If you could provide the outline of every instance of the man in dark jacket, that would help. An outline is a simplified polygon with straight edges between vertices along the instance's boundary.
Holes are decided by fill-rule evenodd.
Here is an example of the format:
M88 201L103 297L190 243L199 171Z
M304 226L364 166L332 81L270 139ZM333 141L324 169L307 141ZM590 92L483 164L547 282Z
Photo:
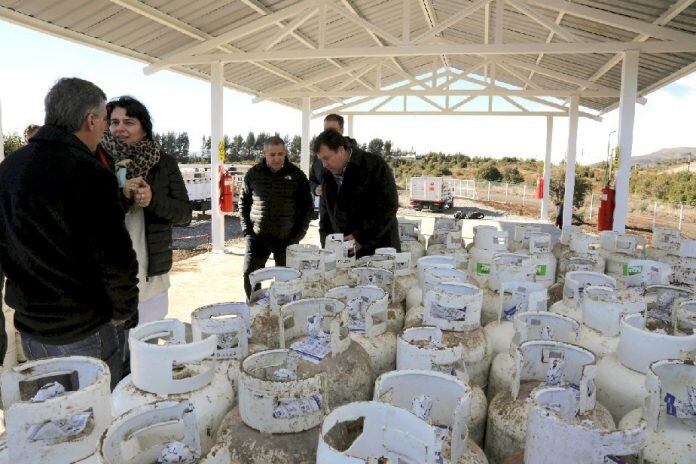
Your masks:
M5 319L3 313L0 317L0 366L4 365L4 359L7 352L8 345L8 341L7 334L5 328ZM2 309L2 299L4 283L4 276L2 272L2 267L0 262L0 312ZM14 340L11 341L14 343Z
M249 280L249 274L265 265L272 251L276 266L285 266L286 258L286 249L288 245L299 243L306 233L311 219L312 203L307 176L287 159L285 143L280 137L272 136L264 144L264 159L251 168L245 176L240 203L241 218L243 231L246 238L246 252L244 266L244 286L248 298L252 291Z
M320 230L322 234L343 233L346 240L354 239L356 243L356 253L358 257L374 254L375 248L386 247L393 247L400 251L400 244L398 226L396 215L398 208L398 196L394 176L384 159L376 155L355 148L337 131L331 129L323 131L315 140L313 150L324 165L322 188L326 206L320 218Z
M319 211L321 216L321 211L324 206L322 194L322 181L324 168L321 162L315 154L312 161L312 165L310 171L309 179L311 191L314 196L319 199ZM329 114L324 119L324 130L333 129L343 135L344 131L344 118L337 114ZM344 136L353 148L358 148L358 145L356 141L350 137ZM326 235L320 232L320 238L322 246L324 246Z
M5 302L15 310L15 325L21 336L24 352L28 359L58 356L85 355L105 360L111 371L112 386L121 378L124 324L137 312L138 298L136 257L127 231L116 177L97 157L94 152L107 126L104 92L92 83L76 78L60 79L51 89L45 99L45 124L32 138L29 144L8 156L0 165L0 262L7 279Z

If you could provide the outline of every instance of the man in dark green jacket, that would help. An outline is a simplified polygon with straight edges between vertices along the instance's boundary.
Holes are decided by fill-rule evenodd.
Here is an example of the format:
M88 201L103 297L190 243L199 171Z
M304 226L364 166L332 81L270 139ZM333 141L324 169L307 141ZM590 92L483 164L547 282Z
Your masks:
M272 252L276 266L285 266L287 245L299 243L306 233L311 219L312 201L308 179L304 173L287 159L285 143L282 138L273 135L264 144L264 158L249 170L245 176L240 201L240 212L243 232L246 238L246 250L244 266L244 285L247 297L252 293L248 274L263 267Z
M356 243L356 257L374 254L375 249L382 247L392 247L400 251L399 231L396 216L398 208L398 196L394 177L390 168L382 157L358 149L337 131L328 128L315 139L313 150L324 166L322 185L325 204L320 220L320 233L325 235L342 232L347 240L354 239Z

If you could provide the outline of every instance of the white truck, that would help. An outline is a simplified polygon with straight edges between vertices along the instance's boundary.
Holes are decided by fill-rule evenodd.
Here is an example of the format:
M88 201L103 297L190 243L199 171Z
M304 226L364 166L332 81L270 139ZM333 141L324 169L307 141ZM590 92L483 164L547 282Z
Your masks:
M426 208L435 211L441 211L446 208L452 208L453 204L453 192L443 177L412 177L410 180L410 203L413 208L419 210Z

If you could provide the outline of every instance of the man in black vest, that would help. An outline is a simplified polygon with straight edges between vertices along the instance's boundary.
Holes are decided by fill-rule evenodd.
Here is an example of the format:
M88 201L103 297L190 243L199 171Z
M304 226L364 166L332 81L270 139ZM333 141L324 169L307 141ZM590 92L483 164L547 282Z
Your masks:
M358 257L374 254L375 248L386 247L393 247L400 251L400 244L398 226L396 215L398 208L398 196L394 177L390 168L382 157L361 150L354 146L337 131L328 128L315 139L313 149L324 168L322 186L325 204L320 220L320 232L325 235L336 233L343 233L346 240L354 239L356 243L356 253Z
M263 153L264 158L249 170L245 176L240 203L241 220L243 232L246 238L246 252L243 271L245 292L248 298L252 291L248 275L256 270L264 267L271 253L273 253L276 266L285 266L287 245L299 243L306 233L311 219L312 204L309 183L305 174L287 159L285 143L281 137L274 136L265 141Z

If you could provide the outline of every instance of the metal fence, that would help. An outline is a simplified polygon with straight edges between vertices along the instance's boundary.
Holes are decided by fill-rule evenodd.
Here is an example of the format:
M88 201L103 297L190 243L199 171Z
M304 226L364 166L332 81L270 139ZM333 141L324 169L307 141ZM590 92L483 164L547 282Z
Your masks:
M677 228L687 237L696 237L696 206L681 204L673 204L661 202L657 200L632 196L628 202L627 225L630 228L646 230L651 230L656 226ZM591 224L596 224L600 204L601 194L593 192L587 196L584 204L580 212L585 222Z
M456 179L450 178L445 178L445 183L452 191L454 198L461 198L466 199L475 200L479 199L477 192L476 186L476 182L473 180Z

